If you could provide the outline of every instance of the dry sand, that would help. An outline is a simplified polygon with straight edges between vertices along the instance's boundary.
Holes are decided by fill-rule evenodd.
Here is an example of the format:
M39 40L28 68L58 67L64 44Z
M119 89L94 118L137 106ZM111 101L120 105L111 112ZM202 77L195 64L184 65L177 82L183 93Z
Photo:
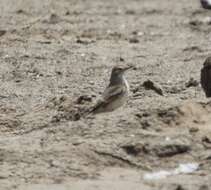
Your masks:
M210 54L211 27L210 20L211 12L201 8L198 0L182 0L178 1L160 0L115 0L59 0L0 0L0 75L1 79L0 108L0 189L15 189L28 190L47 189L64 190L68 189L79 190L135 189L150 190L211 190L211 104L202 91L199 82L200 70L205 59ZM127 73L128 80L131 85L131 95L127 104L119 110L109 113L82 118L79 114L94 104L107 84L112 67L120 62L124 64L132 64L137 68ZM169 171L174 169L183 163L199 163L198 169L188 174L183 173L156 180L148 180L144 178L147 173L164 170ZM160 91L146 89L146 84L149 79Z

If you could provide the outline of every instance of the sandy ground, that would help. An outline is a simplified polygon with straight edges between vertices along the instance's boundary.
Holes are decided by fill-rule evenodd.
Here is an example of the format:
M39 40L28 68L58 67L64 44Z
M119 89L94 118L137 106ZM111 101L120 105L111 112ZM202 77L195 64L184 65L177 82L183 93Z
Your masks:
M199 82L200 70L205 59L209 55L211 48L210 44L211 36L210 11L203 10L197 0L182 0L176 1L162 0L106 0L35 0L0 0L0 85L0 189L14 189L29 190L46 189L64 190L68 189L81 190L133 189L152 190L211 190L211 104L202 91ZM87 117L83 117L79 114L95 103L107 84L112 67L120 63L125 64L132 64L137 68L127 73L127 77L131 87L131 93L128 103L123 107L113 112ZM145 179L146 174L163 170L170 171L185 163L198 163L198 169L188 174L182 173L165 177L161 179ZM143 83L150 79L154 84L160 88L160 93L146 88Z

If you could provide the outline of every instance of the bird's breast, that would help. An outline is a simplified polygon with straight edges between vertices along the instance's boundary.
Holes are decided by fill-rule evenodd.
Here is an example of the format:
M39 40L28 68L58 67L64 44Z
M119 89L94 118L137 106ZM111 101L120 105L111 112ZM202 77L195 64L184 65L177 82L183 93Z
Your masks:
M124 84L126 87L127 92L129 93L130 89L130 88L129 84L125 78L124 76L123 78Z

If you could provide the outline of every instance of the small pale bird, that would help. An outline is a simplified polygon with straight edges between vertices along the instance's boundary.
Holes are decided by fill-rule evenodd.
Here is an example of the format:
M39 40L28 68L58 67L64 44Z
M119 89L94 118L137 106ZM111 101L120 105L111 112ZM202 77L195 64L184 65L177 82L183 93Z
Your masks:
M211 97L211 57L208 57L205 61L202 69L201 70L201 85L206 95L206 97Z
M106 89L105 90L102 95L102 99L97 103L91 111L91 113L95 114L105 112L110 112L122 106L126 101L128 97L129 93L129 85L124 75L127 70L133 67L131 66L125 66L127 67L119 66L115 66L112 70L110 78L110 82Z

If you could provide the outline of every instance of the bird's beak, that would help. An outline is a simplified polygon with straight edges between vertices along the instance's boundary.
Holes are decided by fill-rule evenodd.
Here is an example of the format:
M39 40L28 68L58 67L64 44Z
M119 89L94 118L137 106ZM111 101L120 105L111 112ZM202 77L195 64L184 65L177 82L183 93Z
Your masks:
M133 68L133 66L129 65L131 66L126 66L124 69L124 71L126 71Z

